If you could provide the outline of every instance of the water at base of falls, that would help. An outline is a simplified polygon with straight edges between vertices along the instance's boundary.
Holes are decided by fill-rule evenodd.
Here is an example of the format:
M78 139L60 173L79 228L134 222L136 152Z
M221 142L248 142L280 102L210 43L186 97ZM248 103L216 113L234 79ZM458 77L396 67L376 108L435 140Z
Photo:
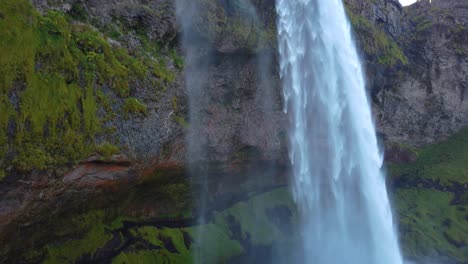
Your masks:
M394 225L383 174L381 170L382 162L365 87L361 65L341 0L277 0L280 64L284 90L285 110L290 117L289 137L290 141L290 158L293 166L294 182L294 195L299 208L301 223L302 246L300 254L302 263L337 264L347 263L354 264L401 264L402 260Z

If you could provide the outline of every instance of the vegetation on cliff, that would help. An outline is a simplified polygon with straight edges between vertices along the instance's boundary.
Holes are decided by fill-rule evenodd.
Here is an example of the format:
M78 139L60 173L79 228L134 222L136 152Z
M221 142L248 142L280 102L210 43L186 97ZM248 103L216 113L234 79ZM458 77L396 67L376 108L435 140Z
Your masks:
M451 39L446 44L450 46L460 58L468 56L468 52L466 49L466 44L468 40L468 26L462 21L464 20L455 19L457 16L452 8L444 8L433 6L434 7L420 8L412 8L407 10L410 15L410 25L415 28L413 34L406 37L406 41L413 41L419 45L422 45L426 42L430 41L431 32L438 31L446 31L444 38ZM465 6L458 6L457 11L461 12L468 7Z
M176 206L169 211L175 212L187 209L185 204L190 203L191 198L184 195L189 192L185 183L186 179L178 177L175 181L169 177L162 178L174 183L165 182L162 186L160 175L153 175L150 181L135 187L135 191L122 201L118 208L91 210L87 212L67 214L54 221L45 235L55 238L55 242L40 245L40 236L36 236L35 245L21 258L23 262L60 263L74 263L78 261L88 261L122 263L192 263L195 252L202 252L202 263L224 263L249 252L252 247L269 246L277 242L285 243L294 238L295 210L288 188L280 188L265 192L243 201L238 201L231 206L209 214L207 222L197 225L195 219L185 218L175 215L165 217L161 213L154 219L151 215L151 210L157 210L160 205ZM164 191L174 184L186 186L171 190L170 194ZM162 196L166 199L172 197L180 197L178 201L171 200L161 201ZM147 212L138 212L140 206L146 207ZM199 235L204 235L203 244L200 244ZM250 213L256 211L255 217Z
M398 189L395 194L396 206L400 223L400 227L402 238L402 247L406 256L413 257L417 259L426 258L455 260L464 264L468 259L468 241L465 234L468 234L468 199L466 186L468 182L468 130L464 129L449 139L440 143L421 148L413 148L417 155L417 159L414 163L406 164L390 164L390 171L393 179L396 183Z
M418 156L416 162L407 164L391 164L391 171L394 176L392 177L404 177L407 179L410 177L425 179L429 179L439 183L444 186L450 186L454 184L463 184L468 182L468 129L464 129L446 140L442 141L441 143L430 145L420 148L411 147L412 151Z
M454 202L455 194L445 191L416 187L401 190L396 191L396 206L398 215L400 219L399 223L402 236L402 246L405 256L419 260L423 259L444 260L455 260L459 263L465 263L468 258L468 253L466 235L468 232L466 216L468 209L467 201L461 202Z
M360 46L367 56L376 58L377 62L382 65L393 66L399 63L404 65L408 64L408 60L399 46L394 40L374 24L364 17L358 14L354 13L351 9L347 8L347 14L356 33L356 37Z
M172 81L175 77L155 51L141 52L132 55L125 49L116 44L111 44L106 36L89 25L75 20L70 16L58 11L49 11L43 15L39 14L28 0L5 0L0 3L0 63L0 177L5 175L5 168L23 171L40 170L72 164L95 150L95 139L104 137L112 130L102 124L115 117L115 110L133 114L143 114L147 112L146 106L135 98L129 98L132 84L149 77L159 82ZM175 53L174 59L181 68L183 63ZM113 98L113 108L108 98ZM120 110L114 106L123 105Z

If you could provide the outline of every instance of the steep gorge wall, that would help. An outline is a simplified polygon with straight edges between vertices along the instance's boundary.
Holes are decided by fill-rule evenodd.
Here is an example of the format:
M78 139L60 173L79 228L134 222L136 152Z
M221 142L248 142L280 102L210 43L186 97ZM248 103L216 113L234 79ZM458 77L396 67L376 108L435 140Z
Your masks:
M349 13L356 32L356 37L365 57L369 88L373 101L379 131L388 141L421 144L438 141L465 126L467 121L465 93L466 81L466 56L465 52L466 20L458 1L453 4L435 2L431 5L423 1L405 9L395 0L364 1L348 0ZM206 12L194 30L200 33L200 37L208 40L214 53L208 74L210 87L205 88L206 96L212 98L211 103L202 107L203 117L209 125L204 133L211 142L207 142L213 156L225 161L241 149L255 147L267 158L274 153L285 153L286 143L282 129L285 117L281 110L282 106L281 89L277 69L274 1L252 1L260 21L257 26L249 19L242 19L246 1L215 1L205 0ZM105 108L103 126L110 132L97 135L96 144L107 142L114 144L128 156L141 160L151 160L158 156L170 156L180 162L184 162L184 126L187 122L187 101L180 69L172 61L174 51L164 52L164 48L159 56L168 59L171 74L160 73L154 80L130 81L129 97L135 98L144 105L144 115L126 115L118 111L120 107L138 111L138 105L107 92L105 82L102 89L106 98L110 96L112 112L118 114L112 118L108 117ZM132 54L137 53L149 44L175 49L181 54L180 47L175 47L179 29L174 16L175 5L170 1L47 1L35 0L34 5L44 13L51 9L63 11L94 26L104 32L107 41L114 46L122 46ZM14 103L19 94L11 94L9 100ZM13 160L15 151L7 151L8 157ZM265 112L269 112L269 122L264 122ZM9 127L14 138L14 122ZM449 23L456 23L452 30L448 28ZM177 153L171 153L170 149L177 149ZM205 51L201 50L200 57L204 56ZM422 24L414 19L423 19ZM12 161L7 158L4 163Z
M459 1L422 1L404 8L396 1L345 1L353 15L350 16L357 34L357 39L366 60L368 83L373 102L379 132L390 142L402 142L417 145L439 141L467 125L467 104L465 97L467 69L466 40L467 30L466 5ZM380 34L365 34L373 31L370 25L366 25L358 17L363 17L373 25L385 32L389 42L396 43L396 48L389 48L389 56L401 59L396 63L377 57L372 45L379 44L382 50L388 49Z
M64 88L80 93L87 88L92 107L85 105L78 107L76 115L81 118L88 110L92 111L98 133L83 140L80 144L87 146L81 153L72 151L79 145L65 140L60 128L55 140L63 145L51 147L45 143L51 136L44 132L29 149L24 150L14 141L17 134L15 115L22 113L23 88L32 89L26 81L18 77L18 83L1 87L14 92L4 94L8 104L17 105L0 125L9 129L5 153L0 164L3 179L0 189L0 238L2 246L0 253L7 262L19 261L24 251L42 248L30 261L42 258L47 239L65 238L80 231L78 226L61 230L52 219L69 219L66 215L75 215L92 210L118 211L128 217L139 217L143 220L191 211L190 194L185 176L185 134L187 123L187 101L181 72L184 66L177 43L179 31L175 18L174 1L34 1L38 14L24 1L8 1L2 6L0 19L10 23L10 16L18 16L26 21L31 18L48 21L51 16L60 18L51 22L52 29L27 25L52 40L65 38L69 47L80 49L93 72L84 72L88 65L76 64L76 79L71 79L73 86ZM271 26L269 31L248 20L245 24L238 15L244 10L242 5L220 5L213 1L205 1L209 11L198 26L200 37L207 39L215 53L208 74L210 86L206 88L206 96L212 103L203 106L202 117L206 122L202 132L207 138L206 146L209 151L207 160L213 180L210 189L213 200L224 206L220 201L230 204L232 199L243 199L235 185L243 184L245 193L284 184L284 164L286 152L282 120L279 80L273 81L274 92L270 93L269 85L260 82L259 72L268 76L276 76L276 68L260 72L259 67L262 62L255 52L273 53L271 44L275 42L271 25L274 21L272 5L267 5L271 12L262 18L262 24ZM47 110L63 104L63 101L50 101L46 98L47 107L42 109L46 118L37 127L56 127L46 121L49 117ZM41 158L51 156L52 161L61 154L66 164L50 163ZM110 54L113 49L128 55L136 60L121 61L121 54ZM40 69L40 56L31 56L30 65ZM39 225L49 226L52 230L48 235L34 229ZM93 39L79 39L83 26ZM268 176L259 183L252 180L251 174ZM64 59L59 49L51 48L56 54L56 61ZM62 154L63 147L76 154L71 158ZM26 167L11 166L13 160L20 160ZM54 117L59 119L67 116L67 111L59 112ZM83 85L82 75L95 78ZM265 105L265 96L274 98L271 105ZM275 111L275 120L268 119L269 111ZM259 31L268 43L257 40ZM112 70L124 69L122 76ZM53 64L47 71L58 71ZM104 64L111 57L112 65ZM78 96L77 105L84 100ZM140 198L142 192L147 199Z
M387 135L390 140L418 144L440 141L468 124L468 103L465 95L468 69L467 44L466 37L468 33L467 6L458 1L421 1L411 6L405 8L405 14L403 18L403 32L397 39L405 54L408 59L408 64L390 74L386 80L387 89L382 89L375 97L376 109L380 131Z

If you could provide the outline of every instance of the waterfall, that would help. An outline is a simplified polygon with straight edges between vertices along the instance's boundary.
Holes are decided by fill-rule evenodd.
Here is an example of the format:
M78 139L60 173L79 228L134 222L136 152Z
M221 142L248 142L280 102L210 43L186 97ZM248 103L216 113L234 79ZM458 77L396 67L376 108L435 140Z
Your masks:
M206 173L203 163L207 160L207 151L205 147L208 140L207 136L201 131L204 125L202 120L201 113L204 105L208 105L211 102L206 94L206 87L208 87L209 75L209 69L212 58L212 51L207 40L202 38L198 35L196 30L199 25L200 10L199 1L189 0L175 0L177 18L183 30L180 38L184 53L185 64L184 73L184 85L188 100L189 114L189 120L190 124L187 129L186 140L186 152L187 173L192 176L190 178L194 192L194 201L196 224L202 224L206 222L206 217L209 197L208 197ZM202 249L206 248L205 241L205 234L201 228L196 228L194 232L194 238L198 243L194 253L194 263L202 263L203 254Z
M346 17L342 0L277 0L280 65L284 89L285 109L290 118L289 136L290 142L290 157L293 169L293 190L301 217L302 253L303 263L321 263L397 264L402 262L382 169L383 159L379 151L369 103L366 93L362 67L353 41L350 25Z
M267 42L262 35L258 34L262 29L261 22L257 14L257 10L250 0L218 0L214 1L198 0L175 0L177 19L182 29L179 40L183 51L185 60L184 77L184 86L187 97L189 116L189 125L186 130L187 172L192 183L194 199L194 209L195 225L191 250L193 254L193 263L219 263L211 258L213 247L211 234L207 231L206 225L213 224L211 218L214 204L223 202L214 200L217 185L222 186L222 177L216 177L216 183L212 176L210 183L210 162L214 161L227 167L229 161L225 161L222 157L214 157L208 147L214 147L213 131L220 131L219 126L223 126L219 120L214 120L207 114L212 106L219 106L227 110L229 104L219 97L225 97L221 88L213 89L213 82L217 82L216 67L221 67L223 57L232 55L222 55L222 51L217 50L216 41L224 38L226 27L232 26L234 22L224 21L220 25L206 19L219 15L225 15L225 19L242 18L242 24L234 24L239 27L243 27L251 31L250 35L253 46ZM271 60L272 54L264 51L255 55L256 65L253 69L256 73L252 75L258 89L253 96L256 108L250 110L260 117L260 121L251 122L268 130L275 130L272 124L273 98L271 78L273 70ZM244 181L248 181L253 187L256 180L262 181L261 177L255 178L257 170L254 166L247 166L243 171ZM236 135L235 141L231 138L227 137L223 143L229 156L236 154L236 143L242 136ZM256 212L252 212L251 219L253 223L257 223ZM231 72L232 78L243 74ZM232 115L239 115L236 109L232 110ZM231 124L233 129L240 124ZM274 167L263 170L273 171ZM252 234L251 238L255 238L258 234ZM231 64L236 67L236 61Z

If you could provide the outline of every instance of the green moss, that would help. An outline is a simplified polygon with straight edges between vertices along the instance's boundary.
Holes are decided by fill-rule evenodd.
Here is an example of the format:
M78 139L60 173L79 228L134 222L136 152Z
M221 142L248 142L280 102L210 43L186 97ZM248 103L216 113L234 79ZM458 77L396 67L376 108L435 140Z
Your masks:
M464 48L460 46L456 46L455 51L455 53L459 56L468 56L468 51Z
M190 253L190 248L186 248L188 247L184 244L184 236L183 232L187 233L187 229L183 228L181 229L165 228L164 228L160 230L160 232L159 237L163 239L170 240L173 245L174 245L175 249L178 252L182 254Z
M14 81L21 77L31 74L34 70L34 66L35 50L38 44L38 40L34 28L37 23L36 15L29 2L30 1L18 1L6 0L0 2L0 12L4 15L0 22L0 52L0 92L3 94L9 90L12 86Z
M71 8L70 13L70 14L72 18L77 20L85 22L86 21L89 19L89 16L85 6L84 7L83 2L79 1L78 1L74 3L73 4Z
M121 31L120 30L116 25L112 24L111 23L110 27L107 32L108 32L108 34L111 38L115 39L119 39L122 35Z
M426 20L423 20L418 23L417 23L416 27L416 31L419 32L425 32L432 27L433 24L432 21L428 20L424 19Z
M174 115L174 119L176 123L185 128L188 128L189 127L189 123L185 118L185 117L178 115Z
M111 103L107 98L112 95L104 95L99 86L108 86L117 96L126 97L130 94L130 84L146 78L149 72L155 70L162 75L164 80L173 80L173 74L163 63L143 53L132 56L123 48L112 47L102 35L87 25L70 23L67 16L60 12L52 11L42 15L37 12L28 0L5 0L0 3L0 12L4 14L0 22L0 99L0 169L4 169L6 163L12 163L17 170L25 171L69 165L84 157L94 150L93 145L96 134L107 132L102 128L99 108L112 113ZM136 100L130 100L126 106L131 113L145 113L147 108ZM72 13L79 20L82 13L80 4L75 4ZM15 125L12 138L6 137L9 122ZM18 104L15 109L9 101L12 94L17 98ZM12 159L5 162L6 153L11 153ZM115 115L102 114L113 119Z
M224 226L213 224L200 225L202 226L192 228L188 230L191 235L194 239L203 239L203 243L198 242L193 245L193 255L197 258L199 263L224 263L232 257L240 255L244 253L244 249L239 241L232 237L232 232Z
M174 72L173 72L166 67L166 63L162 61L161 62L155 63L152 64L152 68L151 73L155 76L159 78L164 81L170 82L174 81L176 76L175 76Z
M468 129L464 129L441 143L431 145L421 148L415 150L418 156L417 161L412 164L394 164L390 165L391 173L394 177L399 177L404 175L404 177L415 177L428 178L434 180L446 185L449 185L453 182L464 183L468 182Z
M75 33L75 40L79 49L83 52L86 57L89 75L97 75L99 84L108 84L119 96L124 97L128 96L130 91L129 85L130 81L142 77L147 70L144 66L135 59L129 56L127 52L121 48L112 48L106 40L105 41L98 32L87 29L83 29Z
M105 213L102 211L91 211L89 213L77 216L70 222L64 224L69 225L74 234L78 235L78 239L65 240L49 246L47 248L47 256L43 264L62 263L74 263L78 258L87 254L91 255L99 248L112 238L112 234L108 231L108 227L104 224L105 220ZM64 230L63 235L70 235L70 231Z
M108 96L110 95L106 95L102 90L97 90L96 93L96 97L98 104L102 107L103 107L106 112L111 112L112 110L111 101Z
M2 8L10 11L8 16L14 17L9 26L1 26L2 33L12 37L8 42L2 42L1 46L8 48L8 52L2 50L2 59L0 68L14 70L6 74L7 78L1 77L1 90L4 97L13 87L13 81L25 84L25 90L20 92L19 112L13 115L16 120L16 136L14 145L17 154L12 163L20 170L43 169L54 164L63 163L58 160L69 162L75 155L63 157L63 154L70 154L67 149L56 149L59 145L63 145L64 139L71 139L73 144L74 139L82 139L81 122L81 115L77 103L93 96L85 96L79 86L72 82L77 75L77 64L73 58L72 52L68 47L71 40L71 31L65 18L57 12L51 12L46 16L41 16L36 13L28 1L2 1ZM96 129L95 114L89 103L84 105L83 110L93 115L92 119L85 117L86 127L92 136ZM3 56L7 53L25 54L29 58ZM26 36L29 43L26 51L21 43ZM79 146L73 151L76 153L84 148ZM16 29L20 29L26 33L16 33Z
M189 248L186 247L184 243L183 232L187 232L186 229L164 228L160 229L149 226L138 228L131 231L134 236L144 239L155 246L161 248L160 250L155 250L151 251L145 250L134 253L129 255L125 253L121 254L114 259L112 263L143 263L137 261L145 258L151 256L151 263L192 263L192 253ZM171 250L175 250L176 253L172 252L166 248L168 242L172 246Z
M113 264L135 264L142 263L155 264L172 263L167 261L165 257L161 255L159 251L155 250L139 250L141 251L133 252L124 252L120 254L115 258L112 261ZM174 263L176 262L171 262ZM191 262L186 262L189 263Z
M258 196L245 202L241 202L235 205L231 208L215 216L215 222L217 225L227 227L228 223L226 221L229 216L233 216L240 225L243 239L250 239L253 245L271 245L273 242L284 239L284 235L275 224L271 222L267 213L267 210L283 206L290 209L291 213L295 212L294 207L295 209L294 203L288 189L286 188L276 190ZM288 235L293 236L293 234Z
M179 69L183 69L185 67L185 63L182 57L179 55L178 54L176 50L172 50L170 54L171 57L175 66Z
M178 110L178 100L176 96L173 96L172 99L172 109L176 111Z
M113 155L118 153L119 151L119 147L109 143L104 143L97 146L96 145L96 150L97 152L105 157L110 157Z
M25 170L32 170L34 169L43 170L52 165L52 158L47 152L40 148L36 148L33 144L24 143L22 146L23 148L21 152L17 155L13 161L13 165L18 168Z
M464 234L468 233L467 225L468 197L465 193L457 200L459 204L453 203L454 193L418 188L398 190L395 195L396 205L400 221L400 227L402 235L403 250L407 256L416 257L450 257L464 264L468 259L468 242ZM456 183L463 186L468 180L468 129L464 129L443 142L420 148L412 148L417 154L417 162L410 164L390 164L390 174L394 177L410 177L417 181L428 179L446 186L452 186Z
M125 101L124 106L124 110L126 113L139 114L147 115L147 106L142 103L137 99L132 97L133 98L127 98Z
M410 19L411 21L414 25L416 30L416 34L420 34L425 32L432 27L433 23L432 22L428 16L428 13L423 13L425 14L421 14L414 16ZM429 13L430 12L434 12L432 11L436 9L430 9Z
M8 123L11 118L15 116L15 112L10 102L6 96L4 96L0 95L0 168L2 168L2 161L8 149L8 139L7 135Z
M356 36L362 48L366 54L376 57L379 64L393 66L398 63L405 65L408 64L408 59L395 41L390 38L381 30L362 16L352 12L351 9L347 8L347 13L353 27L356 32Z
M188 228L176 229L171 229L167 228L159 229L152 227L144 227L133 231L134 235L144 239L154 245L161 248L160 250L141 250L129 253L122 253L113 260L112 263L193 263L194 257L199 256L201 263L223 263L232 257L243 253L244 250L239 242L231 238L229 232L223 228L214 224L208 224L200 226ZM193 238L194 240L190 248L186 248L184 243L183 232ZM198 234L203 234L203 245L196 241L199 238ZM167 243L171 243L173 250L177 252L172 252L167 249Z
M255 196L244 202L240 202L221 212L214 212L214 218L212 222L204 225L183 229L165 229L159 230L152 228L138 229L139 235L151 243L156 246L161 246L161 238L169 239L180 254L184 255L189 253L202 259L198 260L203 263L221 263L233 257L244 253L244 249L240 240L248 241L255 246L263 245L266 246L278 241L285 241L293 238L294 234L289 233L287 239L284 234L271 220L267 212L276 208L281 207L289 208L293 215L291 220L295 222L295 207L288 189L286 188L281 188L266 193ZM183 240L182 232L187 232L193 240L192 248L186 250ZM235 231L231 230L233 221L240 226L240 235Z
M112 261L114 263L192 263L195 257L201 263L223 263L233 257L242 255L245 251L240 240L250 241L254 245L270 245L274 242L291 240L294 235L290 233L286 234L280 231L276 225L272 223L266 211L281 206L289 208L294 216L295 209L288 188L281 188L254 197L244 202L240 202L221 212L215 212L213 221L203 225L186 228L158 228L151 226L137 227L130 230L133 236L146 241L159 249L150 250L146 247L123 252ZM235 230L231 230L232 226L232 218L239 226L241 234L237 234ZM192 240L189 247L184 243L184 234Z
M252 197L220 212L214 212L214 218L208 223L202 225L183 228L159 228L152 225L148 218L130 217L123 214L128 206L151 204L158 207L159 212L165 204L176 208L177 213L182 211L181 202L176 199L191 200L181 196L182 192L187 194L189 186L181 187L176 185L181 179L175 179L174 174L167 177L153 182L146 181L135 187L139 195L136 200L135 194L125 195L127 200L119 202L119 208L105 210L92 210L85 213L70 212L60 217L53 217L42 236L38 236L38 241L53 239L44 247L32 248L25 254L23 259L28 259L32 262L53 263L75 263L79 258L86 257L93 258L93 255L116 235L123 234L120 228L124 228L123 220L138 223L135 227L129 227L126 237L131 237L132 243L123 251L113 259L111 263L192 263L195 256L199 259L200 263L223 263L246 252L242 244L252 242L253 245L267 245L279 241L283 242L293 239L294 234L290 232L281 232L271 220L268 211L279 206L290 208L294 216L295 209L288 188L282 188ZM162 218L162 213L157 215Z
M467 204L459 205L452 205L453 194L433 190L412 188L400 190L396 192L396 207L398 211L403 248L405 255L418 258L434 257L443 256L452 258L464 264L468 259L468 248L466 235L468 232L467 220L465 219L468 208Z

